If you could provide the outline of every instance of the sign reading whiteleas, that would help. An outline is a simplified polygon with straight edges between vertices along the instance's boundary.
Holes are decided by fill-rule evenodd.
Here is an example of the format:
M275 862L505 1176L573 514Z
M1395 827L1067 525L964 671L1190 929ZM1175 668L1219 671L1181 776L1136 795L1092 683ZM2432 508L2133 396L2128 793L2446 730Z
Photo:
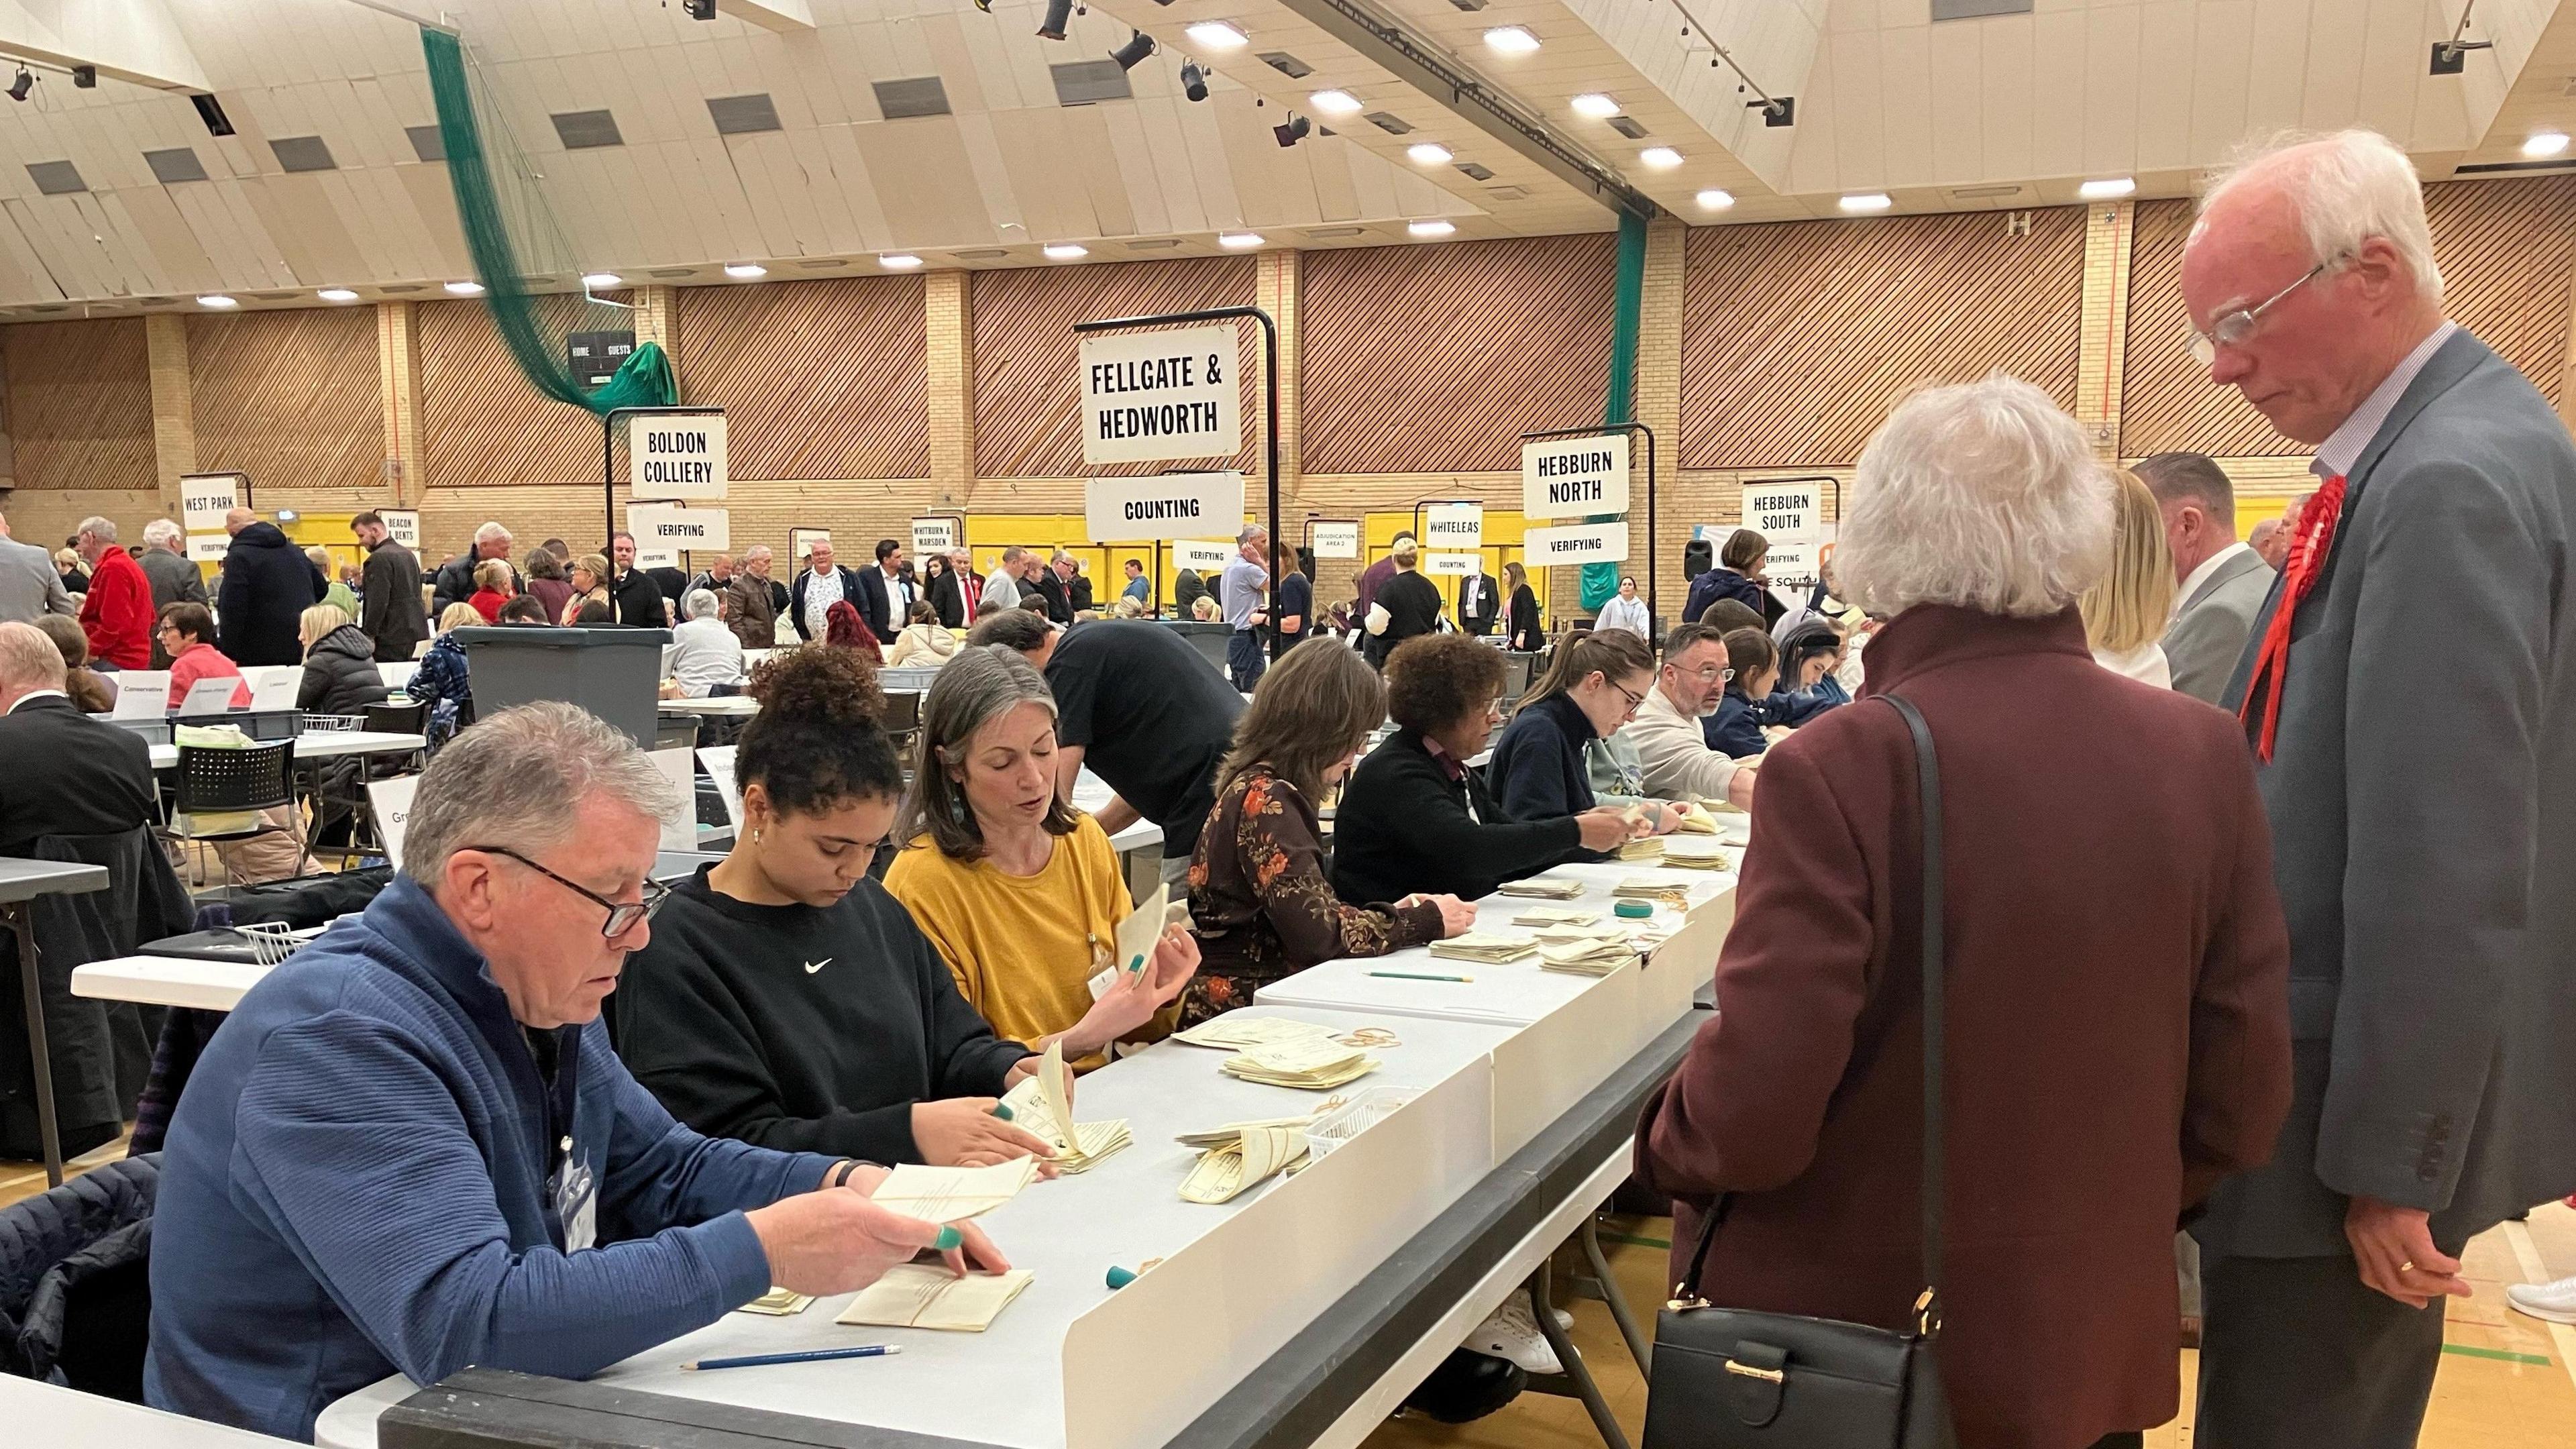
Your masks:
M227 512L240 504L237 488L243 476L233 472L207 474L183 474L180 480L183 508L183 530L188 533L222 534Z
M727 498L728 484L726 420L722 413L678 415L642 415L632 419L629 435L631 495L640 499L718 501Z
M1534 441L1523 445L1523 514L1530 518L1554 518L1626 513L1629 499L1628 440L1622 435Z
M1629 552L1629 525L1622 520L1601 524L1532 528L1523 533L1524 560L1531 566L1567 566L1625 561Z
M1086 464L1234 457L1242 449L1236 327L1225 325L1163 331L1110 333L1085 336L1079 347L1083 397L1083 455Z
M1482 547L1483 506L1478 503L1430 503L1422 507L1422 531L1419 543L1426 552L1472 551Z
M1230 537L1244 525L1244 478L1238 470L1139 477L1092 477L1086 481L1086 520L1088 541L1098 543L1205 537L1213 533Z
M626 524L638 542L639 560L644 551L729 550L729 513L723 509L693 509L655 504L629 503Z
M1813 543L1821 538L1823 485L1816 481L1768 482L1753 480L1742 485L1742 526L1760 532L1768 543Z

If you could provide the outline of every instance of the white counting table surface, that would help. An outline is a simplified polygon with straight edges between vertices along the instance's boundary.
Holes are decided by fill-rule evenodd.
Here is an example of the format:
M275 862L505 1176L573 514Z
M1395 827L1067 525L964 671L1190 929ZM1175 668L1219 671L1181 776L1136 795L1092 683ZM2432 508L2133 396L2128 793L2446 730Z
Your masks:
M11 1443L48 1449L155 1449L286 1449L288 1441L12 1375L0 1375L0 1418L12 1427Z
M352 731L312 731L295 736L293 756L299 762L367 754L406 754L426 748L426 738L422 734L356 730ZM179 746L163 743L149 745L150 764L155 770L176 768Z

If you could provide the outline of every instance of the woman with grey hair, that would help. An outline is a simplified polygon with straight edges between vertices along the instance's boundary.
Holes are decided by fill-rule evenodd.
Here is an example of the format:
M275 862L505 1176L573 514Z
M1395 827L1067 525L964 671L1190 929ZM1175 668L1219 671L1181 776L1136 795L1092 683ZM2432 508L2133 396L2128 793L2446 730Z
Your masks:
M1898 407L1861 456L1835 566L1849 597L1889 622L1875 636L1862 698L1807 725L1768 753L1734 920L1715 974L1719 1010L1646 1110L1638 1136L1638 1175L1676 1200L1674 1273L1710 1303L1913 1329L1918 1294L1935 1287L1941 1369L1962 1446L2127 1446L2177 1412L2175 1225L2222 1176L2266 1161L2290 1099L2286 933L2270 875L2270 840L2242 734L2223 713L2095 666L2076 602L2111 561L2112 486L2077 426L2038 388L1999 376L1919 393ZM1923 1243L1927 999L1937 1000L1945 1227L1938 1251ZM1940 822L1928 835L1909 724L1882 694L1918 708L1934 741ZM1926 993L1927 845L1940 852L1938 998Z
M685 620L672 631L671 676L662 689L664 697L699 698L740 694L744 677L744 651L738 638L722 620L719 594L703 587L689 590L681 600Z
M1199 965L1199 949L1186 929L1168 924L1146 960L1115 960L1116 929L1132 909L1124 874L1100 824L1056 794L1056 704L1041 674L1017 651L996 645L962 649L943 669L921 705L919 764L893 828L904 845L884 883L942 955L966 999L1001 1034L1040 1050L1057 1038L1078 1071L1105 1064L1110 1042L1169 1033L1181 994ZM1095 1001L1086 983L1113 972L1107 990Z

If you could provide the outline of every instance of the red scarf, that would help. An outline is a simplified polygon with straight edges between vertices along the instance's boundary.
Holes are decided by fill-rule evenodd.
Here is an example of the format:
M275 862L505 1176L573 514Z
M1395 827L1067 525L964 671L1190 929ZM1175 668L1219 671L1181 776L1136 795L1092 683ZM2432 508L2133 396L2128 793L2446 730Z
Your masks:
M2268 764L2273 756L2282 695L2285 690L2292 622L2300 604L2312 590L2331 553L2342 510L2347 480L2343 474L2328 477L2297 518L2287 524L2293 533L2285 566L2282 596L2266 629L2240 710L2240 722L2250 722L2258 697L2262 703L2262 717L2256 739L2258 758Z

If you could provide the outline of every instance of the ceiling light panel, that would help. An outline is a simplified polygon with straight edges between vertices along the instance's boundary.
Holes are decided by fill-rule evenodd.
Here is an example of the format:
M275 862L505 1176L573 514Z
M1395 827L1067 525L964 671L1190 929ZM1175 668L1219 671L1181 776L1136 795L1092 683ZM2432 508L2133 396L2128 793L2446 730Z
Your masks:
M1243 31L1227 21L1206 21L1188 25L1184 33L1195 46L1212 51L1229 51L1242 48L1249 42Z

